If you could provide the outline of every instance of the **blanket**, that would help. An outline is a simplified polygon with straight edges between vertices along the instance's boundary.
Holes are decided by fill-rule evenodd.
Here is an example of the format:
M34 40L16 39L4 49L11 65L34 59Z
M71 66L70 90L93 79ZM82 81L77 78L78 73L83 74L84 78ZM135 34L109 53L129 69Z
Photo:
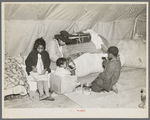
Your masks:
M5 73L4 80L4 90L11 89L15 87L20 86L20 85L25 87L25 88L28 92L29 86L27 82L26 76L21 66L17 61L15 58L13 58L9 57L6 53L5 56L5 71L4 75Z
M122 55L120 54L124 55L124 60L125 58L124 65L124 66L131 67L142 68L146 68L147 59L146 52L146 43L141 40L121 40L117 45L117 46L119 50L119 54Z
M88 31L82 31L85 33L90 33L91 37L91 40L94 44L97 50L100 49L98 50L102 50L103 53L107 52L107 50L109 47L110 46L109 43L105 38L94 31L90 29L86 30Z
M102 57L106 57L108 55L106 54L96 54L86 53L82 55L74 60L74 62L76 65L76 72L75 70L77 77L82 77L87 75L91 73L100 72L104 71L103 70L102 63Z

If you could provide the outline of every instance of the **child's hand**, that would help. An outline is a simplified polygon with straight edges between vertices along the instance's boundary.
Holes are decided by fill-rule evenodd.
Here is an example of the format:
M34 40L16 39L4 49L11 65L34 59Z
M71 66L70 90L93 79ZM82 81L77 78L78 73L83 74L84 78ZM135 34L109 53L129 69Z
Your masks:
M33 66L32 65L32 70L33 72L37 72L37 68Z
M68 66L72 69L76 68L76 66L74 62L72 61L71 61Z
M46 69L44 69L41 73L40 75L44 75L46 73Z

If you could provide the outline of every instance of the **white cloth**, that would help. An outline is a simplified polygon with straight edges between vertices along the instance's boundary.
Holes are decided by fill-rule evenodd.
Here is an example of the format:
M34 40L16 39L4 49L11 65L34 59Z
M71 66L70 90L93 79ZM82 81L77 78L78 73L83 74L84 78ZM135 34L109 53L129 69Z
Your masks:
M63 57L62 48L62 46L59 46L59 44L57 40L56 39L57 46L61 54L61 57Z
M40 74L41 74L44 69L43 64L43 62L40 54L38 54L38 59L36 69L37 67L37 73Z
M63 58L62 50L62 46L59 46L59 49L62 55Z
M64 76L71 75L70 71L69 71L66 69L59 67L57 67L55 73L56 75L60 76Z
M103 45L104 44L101 38L100 39L100 35L99 37L98 34L92 30L88 29L87 31L82 31L85 33L90 33L91 37L91 41L93 42L96 47L96 49L101 49L101 45Z

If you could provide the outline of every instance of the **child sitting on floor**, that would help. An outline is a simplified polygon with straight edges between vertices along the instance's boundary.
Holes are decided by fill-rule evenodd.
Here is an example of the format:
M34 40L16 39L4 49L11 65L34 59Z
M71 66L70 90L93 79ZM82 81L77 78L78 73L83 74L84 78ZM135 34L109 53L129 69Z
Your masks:
M71 75L76 76L70 72L70 68L68 68L68 60L67 59L62 57L63 58L58 58L56 62L57 67L55 73L55 75L57 75L61 77L68 76L73 76ZM80 86L82 84L77 82L76 83L76 87Z
M57 67L55 73L56 75L60 76L64 76L71 75L71 73L67 68L67 59L65 58L60 58L58 59L57 59L56 63Z

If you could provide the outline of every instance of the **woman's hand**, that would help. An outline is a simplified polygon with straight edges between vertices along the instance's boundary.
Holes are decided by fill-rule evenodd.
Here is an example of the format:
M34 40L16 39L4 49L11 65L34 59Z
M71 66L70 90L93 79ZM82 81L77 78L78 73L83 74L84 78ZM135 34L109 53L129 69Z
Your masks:
M37 72L37 68L33 66L32 65L32 70L33 72Z

